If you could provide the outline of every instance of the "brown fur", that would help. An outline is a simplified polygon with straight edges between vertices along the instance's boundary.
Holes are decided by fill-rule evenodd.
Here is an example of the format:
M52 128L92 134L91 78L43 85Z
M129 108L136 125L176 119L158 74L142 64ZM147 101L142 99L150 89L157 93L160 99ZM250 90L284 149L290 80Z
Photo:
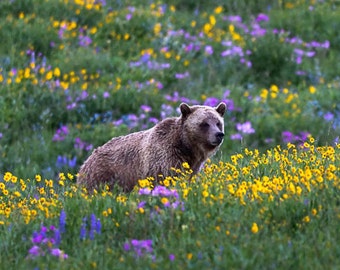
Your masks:
M79 174L77 182L85 187L90 191L102 184L108 184L111 189L116 184L122 187L124 191L131 191L138 182L139 179L144 179L151 176L158 180L159 175L168 176L172 174L171 168L181 168L182 163L187 161L195 175L200 169L206 160L215 153L223 140L224 133L224 125L223 116L227 106L221 102L216 108L196 105L191 107L184 103L180 104L181 116L179 117L168 118L160 122L150 129L129 134L129 135L117 137L112 139L102 146L95 149L90 156L80 168Z

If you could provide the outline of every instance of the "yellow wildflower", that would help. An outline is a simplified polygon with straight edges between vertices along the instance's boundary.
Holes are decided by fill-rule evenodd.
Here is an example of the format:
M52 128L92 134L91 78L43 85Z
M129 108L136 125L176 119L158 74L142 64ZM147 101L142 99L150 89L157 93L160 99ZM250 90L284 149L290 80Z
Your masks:
M257 234L259 230L257 223L254 222L252 225L251 230L252 233Z

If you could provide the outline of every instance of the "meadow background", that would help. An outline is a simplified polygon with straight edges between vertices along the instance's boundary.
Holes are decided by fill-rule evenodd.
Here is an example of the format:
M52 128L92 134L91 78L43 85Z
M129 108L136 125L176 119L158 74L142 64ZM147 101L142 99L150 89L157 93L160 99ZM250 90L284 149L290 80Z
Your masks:
M340 3L336 1L252 1L248 0L230 1L188 1L34 0L2 0L0 6L0 269L148 269L153 268L202 269L336 269L340 264L339 228L340 214L340 152L339 148L340 120ZM186 181L191 170L184 164L181 178L167 178L151 192L152 180L143 180L131 195L105 189L91 196L75 185L77 170L92 150L112 137L148 128L166 117L179 115L178 107L181 102L214 106L223 101L229 106L225 118L225 140L219 152L191 182Z

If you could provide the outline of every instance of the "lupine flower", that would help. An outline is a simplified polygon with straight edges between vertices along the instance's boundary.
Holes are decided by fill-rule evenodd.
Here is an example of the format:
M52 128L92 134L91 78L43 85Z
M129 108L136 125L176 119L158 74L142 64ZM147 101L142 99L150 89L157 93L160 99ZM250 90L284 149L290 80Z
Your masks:
M54 234L55 244L58 245L59 245L61 241L61 234L60 229L56 229L54 230Z
M59 168L66 166L71 167L69 168L74 168L76 165L77 157L75 156L71 159L67 158L69 157L63 156L58 155L56 163L56 166Z
M101 232L101 223L99 218L96 218L95 214L91 214L90 219L90 228L88 232L87 229L87 217L84 217L81 225L80 232L80 238L81 240L85 240L87 236L88 233L90 240L94 240L95 234L100 234Z
M61 250L57 247L59 245L61 238L60 233L58 228L54 228L56 227L52 225L48 228L42 225L39 232L35 231L32 236L31 241L34 245L30 248L28 252L29 254L29 258L34 259L35 257L42 256L46 256L46 254L50 254L50 255L59 257L61 259L65 259L69 256L66 254Z
M82 219L84 220L83 221L81 225L80 232L80 238L81 240L85 240L86 238L87 233L86 226L86 221L87 221L86 217Z
M99 218L97 218L96 225L95 230L96 228L96 233L99 234L101 233L101 222Z
M59 228L61 233L64 233L66 230L66 212L63 210L62 209L60 213L59 224Z

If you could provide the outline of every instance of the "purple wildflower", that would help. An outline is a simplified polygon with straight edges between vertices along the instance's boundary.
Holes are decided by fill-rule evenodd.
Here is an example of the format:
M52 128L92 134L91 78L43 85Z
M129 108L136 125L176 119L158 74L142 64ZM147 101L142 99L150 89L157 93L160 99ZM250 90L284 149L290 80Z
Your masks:
M103 93L103 98L105 99L110 97L110 93L106 91Z
M71 159L67 158L69 157L63 156L58 155L56 163L56 166L60 168L60 167L69 166L67 167L74 168L76 165L77 157L75 156Z
M126 18L127 21L131 20L132 16L132 14L130 13L128 13L125 18Z
M99 218L97 218L96 225L96 232L97 234L101 234L101 229L102 227L101 222Z
M87 47L92 43L92 39L88 36L79 36L79 42L78 44L83 47Z
M76 138L75 139L74 148L77 149L89 151L93 149L93 145L83 141L78 137Z
M69 256L57 247L59 244L61 240L60 230L53 225L52 224L49 228L42 226L39 232L35 231L32 236L31 241L34 245L29 249L28 254L29 252L29 258L34 258L38 256L44 256L47 254L51 254L52 256L56 256L60 258L61 259L65 259Z
M62 209L60 213L59 224L59 228L61 233L64 233L66 230L66 212L63 210Z
M67 259L68 257L68 255L63 252L63 251L58 248L53 248L50 250L50 254L53 256L58 257L61 259Z
M230 137L231 140L241 140L243 138L241 134L237 133L236 134L232 134Z
M232 51L229 49L226 50L221 53L222 58L223 57L224 57L228 56L232 54Z
M136 253L137 257L140 257L148 254L153 252L152 244L152 240L151 239L143 240L132 239L131 242L131 244L135 253Z
M33 231L32 241L31 239L32 243L36 244L40 244L43 240L44 239L44 235L39 233L35 231L34 233Z
M296 75L301 76L305 76L307 73L305 71L299 70L295 72Z
M63 141L69 133L68 127L65 125L62 126L58 129L54 135L52 140L55 141Z
M140 208L144 208L146 204L146 201L141 201L137 206L138 210Z
M66 106L67 111L68 110L72 110L77 107L77 103L75 102L73 102L69 104Z
M255 22L268 21L269 21L269 16L265 14L261 13L260 13L255 20L257 21Z
M36 257L43 254L42 253L42 252L39 246L35 245L33 246L29 249L29 253L32 257Z
M172 261L176 260L175 259L175 255L174 254L170 254L169 256L169 260Z
M113 121L113 125L115 126L119 126L123 124L124 123L123 119L118 119L120 120Z
M284 143L286 143L294 141L295 137L293 133L289 131L283 131L282 134L282 139Z
M297 56L296 59L296 64L298 64L298 65L302 63L302 57L301 56Z
M156 82L156 87L159 89L163 89L163 84L160 82Z
M152 111L152 108L150 106L146 105L141 105L141 107L140 107L142 111L147 113Z
M58 245L60 244L61 240L61 233L59 229L55 229L54 232L54 236L55 244Z
M84 218L82 224L81 223L80 234L80 238L81 240L85 240L86 238L87 233L86 226L86 218Z
M304 54L308 57L314 57L316 53L313 51L309 51Z
M123 248L125 251L129 251L131 248L130 243L127 242L123 244Z
M303 131L299 133L300 137L299 135L299 139L303 142L307 140L310 135L310 133Z
M299 56L303 56L305 52L301 49L297 48L295 48L294 51L294 53L298 55Z
M139 190L139 195L150 195L151 193L151 189L149 188L143 188Z
M241 16L237 15L232 15L234 16L229 16L228 19L229 21L234 22L242 22L242 20Z
M176 79L183 79L189 77L190 75L188 71L184 72L186 73L176 73L175 76Z
M153 124L156 124L160 121L158 119L154 117L150 117L149 120L149 122Z
M96 228L96 216L93 214L91 214L90 219L90 227L89 236L90 240L93 240L94 239L94 235Z
M214 51L213 50L212 46L208 45L205 47L205 54L208 55L212 55Z
M330 112L328 112L324 114L323 118L328 122L333 120L334 118L334 114Z
M265 35L267 31L267 30L263 28L258 25L253 25L253 30L251 31L251 35L255 37L261 37Z
M217 106L219 102L220 102L218 98L214 97L210 97L206 99L204 103L204 105L210 106L214 107L212 106Z
M151 55L148 53L146 53L142 55L140 59L140 60L142 63L146 63L150 61Z
M236 125L236 129L240 132L244 134L250 134L255 133L255 130L252 128L251 123L252 122L247 121L246 122L242 124L243 123L237 123Z

